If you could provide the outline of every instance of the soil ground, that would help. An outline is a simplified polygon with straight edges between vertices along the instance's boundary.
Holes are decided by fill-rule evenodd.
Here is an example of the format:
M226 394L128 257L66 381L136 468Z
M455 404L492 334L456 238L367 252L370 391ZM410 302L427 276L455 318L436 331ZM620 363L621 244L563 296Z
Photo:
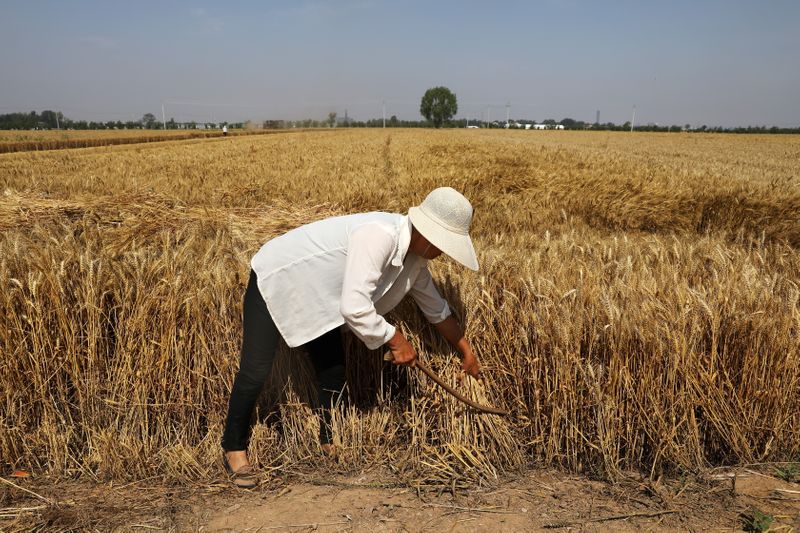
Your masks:
M775 531L800 531L800 485L775 478L771 469L742 468L712 471L702 479L659 481L632 478L614 483L596 481L551 470L536 470L490 487L468 490L437 490L402 487L389 483L377 472L321 479L308 476L266 479L259 488L248 491L231 488L225 481L202 487L149 485L144 482L126 484L75 482L50 482L46 479L4 477L0 487L0 531L32 530L163 531L324 532L477 531L505 532L549 530L578 531L739 531L755 525L768 525Z

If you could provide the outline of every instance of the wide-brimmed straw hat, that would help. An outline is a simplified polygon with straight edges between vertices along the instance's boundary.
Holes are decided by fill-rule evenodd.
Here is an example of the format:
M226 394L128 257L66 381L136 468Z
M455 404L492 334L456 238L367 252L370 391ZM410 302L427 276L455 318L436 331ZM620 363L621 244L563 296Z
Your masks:
M471 204L464 196L454 189L449 187L442 187L431 191L420 205L409 208L409 217L413 225L422 236L444 253L470 269L477 271L479 267L475 251L469 233L473 210Z

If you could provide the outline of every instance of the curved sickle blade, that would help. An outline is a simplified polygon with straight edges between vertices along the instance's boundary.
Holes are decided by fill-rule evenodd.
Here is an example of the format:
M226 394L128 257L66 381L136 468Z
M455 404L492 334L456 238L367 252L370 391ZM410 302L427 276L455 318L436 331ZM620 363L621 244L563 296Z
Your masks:
M446 391L460 401L468 405L481 412L506 416L511 416L510 412L497 408L489 406L484 406L462 395L445 382L428 367L417 359L414 367L419 369ZM383 356L384 361L390 362L394 360L391 351L387 351Z

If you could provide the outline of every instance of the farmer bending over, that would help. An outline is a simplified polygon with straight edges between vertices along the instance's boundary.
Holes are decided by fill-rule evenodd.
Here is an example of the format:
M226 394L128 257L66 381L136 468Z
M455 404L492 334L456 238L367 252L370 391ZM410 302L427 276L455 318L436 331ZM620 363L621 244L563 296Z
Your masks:
M233 385L222 443L225 468L236 486L253 488L257 481L246 454L251 428L251 413L271 369L280 334L289 347L305 346L315 367L317 389L325 418L320 421L320 439L324 453L334 454L329 427L332 393L342 389L345 382L345 356L341 341L340 325L346 324L369 349L374 350L385 344L391 350L396 364L413 366L417 357L415 350L401 332L381 316L394 308L407 293L411 294L428 320L461 354L463 369L472 376L478 376L480 366L458 323L433 283L426 262L444 253L472 270L479 269L469 232L473 208L466 198L450 187L434 189L419 206L411 207L407 216L378 212L335 217L302 226L267 242L251 260L252 269L244 299L242 344L240 366Z

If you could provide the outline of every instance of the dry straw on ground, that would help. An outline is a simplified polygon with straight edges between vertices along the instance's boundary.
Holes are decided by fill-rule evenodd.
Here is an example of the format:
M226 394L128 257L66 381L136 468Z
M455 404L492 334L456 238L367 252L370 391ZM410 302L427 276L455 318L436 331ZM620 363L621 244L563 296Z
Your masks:
M353 405L340 405L333 420L335 438L343 448L340 469L385 465L404 483L469 486L535 461L611 478L630 468L652 475L732 463L796 458L800 452L800 187L796 173L800 141L792 136L626 135L600 133L371 130L253 137L0 156L0 272L2 276L0 346L0 455L2 463L58 475L133 480L152 476L199 482L218 476L219 439L240 342L240 307L250 257L263 241L297 225L333 214L374 209L403 212L436 186L451 185L463 191L476 206L474 235L483 269L476 275L444 260L433 264L434 277L463 323L486 369L484 381L465 380L456 386L477 400L511 410L513 418L472 414L421 376L383 366L381 352L368 352L348 335L348 379ZM263 470L292 472L319 461L309 364L302 354L283 348L261 408L253 439L252 456ZM410 304L392 314L440 374L456 385L457 369L451 353Z

